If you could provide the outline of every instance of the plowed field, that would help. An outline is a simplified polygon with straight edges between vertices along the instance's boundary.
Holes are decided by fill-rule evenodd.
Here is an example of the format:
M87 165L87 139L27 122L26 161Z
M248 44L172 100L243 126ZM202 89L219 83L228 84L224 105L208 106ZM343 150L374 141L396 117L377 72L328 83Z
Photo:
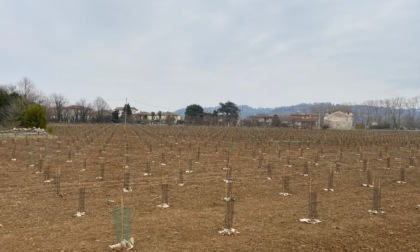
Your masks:
M420 251L420 164L415 157L419 157L420 132L304 130L281 129L116 125L55 125L54 136L0 136L0 251L108 251L108 246L117 242L112 211L123 206L132 213L128 221L135 244L132 251ZM234 206L232 226L238 233L234 235L222 235L218 233L226 227L227 201L227 170L231 168L232 192ZM382 214L370 214L368 210L374 210L373 188L361 184L370 184L381 189L378 205ZM164 209L158 207L162 202L162 183L168 183L168 208ZM80 206L80 188L85 188L84 209L86 216L74 217ZM311 217L312 213L322 222L315 224L303 224L298 219ZM310 212L309 190L317 194L316 207ZM289 197L279 195L285 191L283 176L289 176ZM124 182L132 191L123 193ZM303 176L306 163L309 176ZM184 186L179 186L182 172ZM103 167L103 180L97 179L101 174ZM325 191L329 183L332 191ZM368 173L373 180L368 183ZM149 168L151 175L145 176Z

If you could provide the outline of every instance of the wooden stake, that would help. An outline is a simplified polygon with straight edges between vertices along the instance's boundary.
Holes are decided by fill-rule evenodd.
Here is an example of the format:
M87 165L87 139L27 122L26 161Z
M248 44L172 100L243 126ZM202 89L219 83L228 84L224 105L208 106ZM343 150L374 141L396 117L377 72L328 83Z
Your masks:
M124 210L123 197L123 193L121 193L121 241L123 241L124 237Z

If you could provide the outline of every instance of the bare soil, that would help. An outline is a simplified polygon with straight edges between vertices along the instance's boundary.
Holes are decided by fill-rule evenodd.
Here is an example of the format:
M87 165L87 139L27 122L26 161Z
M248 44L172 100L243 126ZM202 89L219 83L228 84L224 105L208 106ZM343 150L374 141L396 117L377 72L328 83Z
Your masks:
M420 132L372 131L333 131L278 129L198 127L162 127L123 125L55 125L54 136L1 137L0 154L0 251L109 251L108 245L116 243L112 211L123 205L131 210L131 231L135 241L134 251L420 251L420 241L420 164L416 158L410 167L410 156L419 157ZM223 236L218 233L225 227L226 203L223 199L226 195L226 170L228 158L233 171L234 218L233 227L240 233ZM367 173L363 167L363 159L369 160L367 169L372 172L375 185L381 187L381 209L384 214L370 214L373 204L373 189L361 185L367 181ZM309 217L309 188L317 193L319 224L303 224L298 219ZM86 191L85 204L86 216L78 218L73 216L78 211L79 191L83 186ZM157 207L161 202L161 184L166 181L169 185L169 208L163 209ZM56 196L55 182L45 183L44 176L49 166L50 178L60 174L62 196ZM329 171L335 171L338 161L341 170L334 175L334 191L323 191L327 186ZM290 176L290 196L284 197L279 194L283 189L282 175ZM132 192L123 193L123 177L126 170L130 171L130 185ZM101 156L105 165L104 180L96 180L100 172ZM181 187L178 183L180 170L183 171L185 185ZM144 176L148 159L151 164L151 176ZM309 176L302 176L305 161L309 164ZM401 168L405 169L406 183L397 183L401 178ZM193 173L187 173L190 158L193 164ZM268 179L268 166L272 166L272 180ZM31 151L34 167L29 167ZM291 167L286 166L289 151ZM43 159L43 167L38 167L39 159ZM318 166L314 163L318 152L319 158ZM82 171L86 160L86 170Z

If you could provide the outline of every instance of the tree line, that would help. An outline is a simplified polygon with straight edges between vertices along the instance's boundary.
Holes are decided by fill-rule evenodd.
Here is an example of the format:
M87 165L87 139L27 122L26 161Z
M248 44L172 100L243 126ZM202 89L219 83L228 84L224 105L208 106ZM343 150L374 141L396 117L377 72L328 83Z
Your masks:
M223 125L236 126L239 124L240 116L240 110L236 104L228 100L226 103L219 102L219 108L211 113L205 112L202 106L195 104L187 105L185 113L185 123L192 125Z
M374 100L368 100L360 104L350 103L337 104L327 103L315 103L309 106L307 110L297 112L315 114L319 116L321 125L323 125L323 120L325 115L330 112L341 111L353 114L354 124L362 124L370 128L385 129L402 129L400 128L413 129L420 128L420 95L410 98L398 97ZM240 110L235 103L228 101L229 102L219 104L219 108L211 113L204 111L203 107L197 104L192 104L187 107L185 113L185 123L193 125L232 125L253 126L258 125L267 126L267 123L256 124L245 118L240 118ZM288 127L288 123L284 124L282 122L289 120L289 115L281 114L269 114L267 118L270 121L269 126L276 127Z
M70 121L79 122L111 122L110 107L106 101L102 98L98 97L91 103L84 98L77 101L75 105L69 106L69 101L61 93L54 93L48 96L37 89L33 81L26 77L15 84L0 85L0 126L5 127L25 127L29 126L27 117L25 122L25 116L27 112L35 113L34 106L38 110L35 112L46 118L38 119L41 121L47 121L38 126L45 128L48 121L59 122L66 122ZM36 120L32 117L32 121Z
M109 105L103 98L98 96L92 103L83 98L71 106L65 96L59 93L47 95L36 89L35 85L29 78L25 77L15 84L0 85L0 125L10 127L34 125L46 125L44 114L51 122L121 122L121 117L117 111L112 112ZM397 97L385 99L369 100L359 104L343 103L345 104L315 103L305 112L319 115L322 123L325 113L340 110L346 112L352 112L354 117L354 123L383 128L398 129L404 127L409 129L420 128L420 95L411 98ZM240 125L241 111L235 103L229 101L219 103L219 108L206 113L201 105L195 104L188 105L185 112L185 123L192 125ZM123 114L128 113L128 122L148 123L148 117L133 119L129 104L125 104ZM151 113L152 123L162 123L162 111ZM272 118L272 126L281 126L280 122L284 120L285 115L277 115ZM166 124L172 124L175 118L165 117ZM27 115L28 111L43 118L34 120L38 117Z
M18 126L29 127L46 128L48 121L46 114L46 109L44 105L44 98L39 91L34 88L34 84L29 79L25 77L15 85L0 86L0 126L16 127Z
M15 84L4 85L0 85L0 126L9 128L12 127L26 127L27 125L24 121L24 116L30 105L37 105L38 107L50 122L65 123L69 122L74 123L118 123L125 122L130 123L153 124L165 124L170 125L175 124L176 120L174 116L162 111L148 113L148 115L134 116L129 103L125 104L122 111L116 110L112 110L107 102L101 97L97 96L93 102L89 102L87 99L83 98L72 104L69 101L63 94L55 93L47 95L37 89L34 83L28 77L24 77L23 79Z
M397 129L404 128L411 129L420 128L420 95L411 98L397 97L384 99L368 100L359 104L346 103L334 105L330 103L314 103L308 112L321 115L321 119L323 119L323 115L328 112L333 112L339 110L353 113L354 121L355 124L363 124L372 128Z

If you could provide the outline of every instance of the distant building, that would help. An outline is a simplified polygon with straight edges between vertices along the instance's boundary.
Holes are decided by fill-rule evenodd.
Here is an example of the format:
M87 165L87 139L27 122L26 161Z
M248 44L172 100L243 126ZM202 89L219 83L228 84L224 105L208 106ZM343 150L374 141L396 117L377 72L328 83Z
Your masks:
M248 117L249 122L250 120L251 125L262 126L269 126L271 125L273 116L272 115L264 114L255 114L257 115L252 115Z
M318 124L319 116L316 114L296 113L290 115L290 119L291 123L294 128L305 129L313 129L318 128Z
M148 118L151 117L151 113L142 111L139 112L133 115L136 121L148 121Z
M160 119L160 123L163 124L168 124L166 123L171 122L172 124L176 124L181 120L181 116L170 112L163 112ZM159 120L159 116L158 114L158 118Z
M124 112L124 107L118 107L113 110L116 111L114 110L118 111L118 114L120 118ZM134 107L130 107L131 109L131 111L133 115L137 113L138 113L138 109Z
M159 116L159 113L154 113L141 111L133 115L134 117L138 122L142 122L148 124L176 124L181 120L181 116L170 112L162 112Z
M354 114L345 112L339 111L331 113L326 113L325 117L324 118L324 124L329 126L328 127L331 129L336 129L347 130L352 129L353 123L353 115Z

